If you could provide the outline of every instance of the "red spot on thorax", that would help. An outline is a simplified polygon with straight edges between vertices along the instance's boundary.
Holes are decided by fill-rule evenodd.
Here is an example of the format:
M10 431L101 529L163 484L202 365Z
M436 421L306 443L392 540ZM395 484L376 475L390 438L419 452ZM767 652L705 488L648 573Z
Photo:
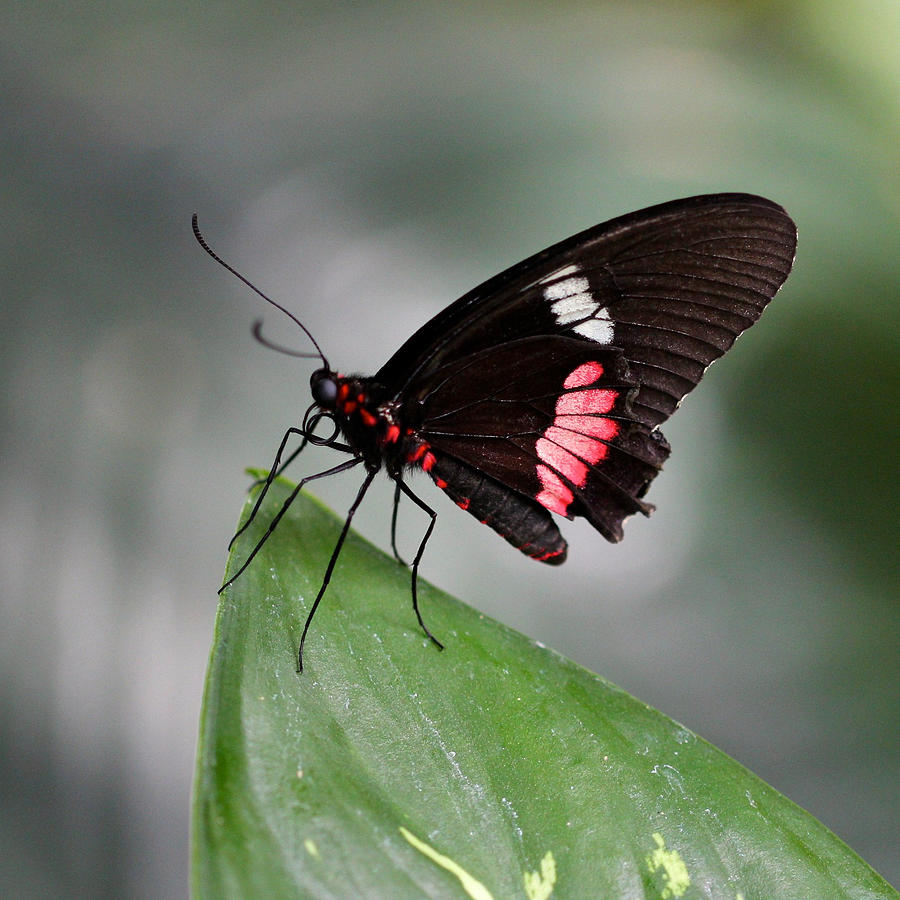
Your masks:
M342 402L346 400L349 394L350 390L349 384L345 382L339 385L338 392L338 401Z
M368 410L361 406L359 407L359 415L364 424L369 427L373 427L377 422L377 418Z
M384 443L394 443L398 441L400 436L400 427L392 423L387 426L384 438Z
M430 472L437 461L435 455L430 449L429 445L423 442L417 446L407 454L407 461L411 463L420 463L422 469L426 472Z

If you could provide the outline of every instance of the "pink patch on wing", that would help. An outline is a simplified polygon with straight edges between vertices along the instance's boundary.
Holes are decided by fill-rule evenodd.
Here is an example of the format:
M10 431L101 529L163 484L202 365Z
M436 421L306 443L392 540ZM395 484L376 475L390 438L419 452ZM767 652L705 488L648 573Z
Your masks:
M581 365L574 370L565 380L563 384L564 388L569 389L586 386L595 383L603 374L604 370L602 365L598 362L593 361Z
M538 502L550 511L564 515L568 515L568 508L575 498L572 492L551 469L542 465L537 465L537 473L543 488L536 498Z
M619 426L617 421L600 416L559 416L554 420L554 425L600 440L612 440L619 432Z
M618 391L607 389L593 389L570 392L562 394L557 401L555 411L557 416L564 415L580 415L605 414L613 408L618 395Z
M554 425L546 430L544 440L565 449L589 464L595 463L606 456L608 452L608 448L606 444L589 436L558 425ZM539 456L547 462L554 463L538 449Z
M567 449L545 438L537 440L536 450L540 459L552 466L568 480L579 486L583 486L587 478L588 467Z
M591 466L606 458L609 452L608 443L620 432L619 424L605 415L613 409L620 391L600 388L575 390L595 383L603 374L603 366L597 362L589 362L579 366L564 379L564 392L557 398L554 420L535 444L535 452L542 463L535 466L542 488L535 499L549 510L564 515L569 515L569 509L574 500L573 490L565 483L581 488L586 484Z

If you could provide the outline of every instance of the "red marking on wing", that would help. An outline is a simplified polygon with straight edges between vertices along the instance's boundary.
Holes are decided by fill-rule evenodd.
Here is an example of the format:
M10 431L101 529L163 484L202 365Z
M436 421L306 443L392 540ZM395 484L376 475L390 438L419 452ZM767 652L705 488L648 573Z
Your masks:
M567 515L568 507L575 500L572 492L551 469L543 465L537 465L537 473L543 488L536 498L539 503L552 512L556 512L563 515Z
M554 422L556 426L602 440L612 440L619 432L619 426L616 421L600 416L557 416Z
M536 448L539 457L563 475L570 481L582 487L587 478L588 466L566 449L546 438L542 438L537 441Z
M422 459L422 468L425 472L429 472L433 467L436 461L436 456L430 451L425 453Z
M470 498L464 498L456 502L461 509L466 510L470 507Z
M576 431L569 425L569 418L579 422L582 418L587 418L587 422L592 426L599 422L606 423L610 420L597 420L587 417L567 417L556 420L563 423L551 425L545 432L544 439L567 450L591 464L606 456L607 446L584 433L584 429L579 426Z
M605 458L610 450L606 442L619 434L619 424L606 416L614 407L620 392L609 389L571 390L594 383L603 373L603 366L596 362L588 362L577 367L564 381L564 386L568 391L560 395L556 403L554 421L536 442L535 450L542 463L535 467L542 489L536 497L537 501L551 511L566 515L574 497L572 490L561 480L560 475L573 485L583 487L587 481L590 467Z
M590 390L574 391L562 394L557 401L555 409L557 416L564 415L580 415L605 414L613 408L618 395L617 391L606 389L592 389Z
M567 389L586 386L595 383L603 374L604 370L602 365L598 362L588 362L577 367L564 381L563 387Z

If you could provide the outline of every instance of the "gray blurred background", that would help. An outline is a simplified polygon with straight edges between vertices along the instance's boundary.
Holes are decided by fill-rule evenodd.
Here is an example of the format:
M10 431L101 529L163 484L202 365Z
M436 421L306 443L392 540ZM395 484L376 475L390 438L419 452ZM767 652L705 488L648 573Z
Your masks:
M481 609L589 666L717 744L821 819L894 883L899 883L900 689L896 482L900 404L900 6L894 0L697 3L426 3L5 3L0 33L3 265L0 674L0 893L4 896L177 897L186 894L189 797L198 711L225 551L248 484L244 466L268 466L281 434L307 408L310 363L273 354L252 341L248 326L264 313L269 337L305 350L302 336L201 253L189 231L194 209L214 247L302 318L340 369L372 372L419 325L468 288L548 244L619 213L694 193L737 189L764 194L785 205L801 229L796 271L763 320L709 376L665 430L674 454L650 493L658 513L628 524L626 542L614 548L583 524L566 525L571 559L561 571L532 564L423 484L442 516L425 562L425 576ZM391 491L383 484L358 517L363 534L386 546ZM353 475L316 488L326 502L345 510L359 481ZM423 523L407 509L403 539L411 545Z

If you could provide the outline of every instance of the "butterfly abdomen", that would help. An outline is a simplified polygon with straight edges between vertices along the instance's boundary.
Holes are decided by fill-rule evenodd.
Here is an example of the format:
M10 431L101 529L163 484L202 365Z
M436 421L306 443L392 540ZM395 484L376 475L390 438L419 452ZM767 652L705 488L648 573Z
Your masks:
M488 476L467 465L445 456L436 456L428 471L438 487L445 491L457 505L490 527L511 544L531 558L554 565L564 563L567 553L567 544L548 511L534 500L507 488Z

